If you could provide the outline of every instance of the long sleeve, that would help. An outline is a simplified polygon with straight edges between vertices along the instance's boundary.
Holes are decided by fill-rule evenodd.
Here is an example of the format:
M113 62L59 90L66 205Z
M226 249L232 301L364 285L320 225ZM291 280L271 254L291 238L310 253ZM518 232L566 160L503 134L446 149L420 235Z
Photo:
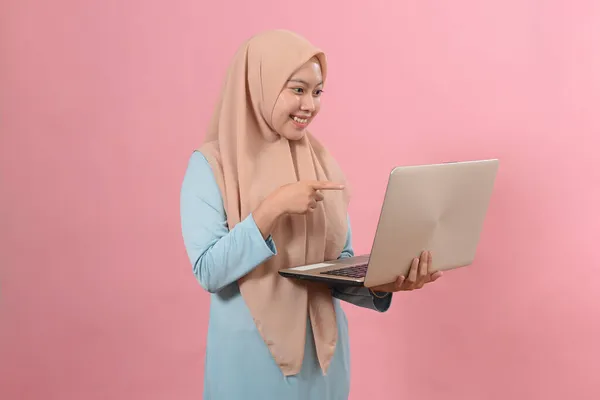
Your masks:
M212 293L217 292L242 277L277 253L276 246L270 236L265 241L251 214L232 229L228 229L227 220L222 197L211 168L204 156L198 152L194 152L190 158L182 184L180 196L180 209L183 240L196 278L204 289Z
M393 293L381 294L382 298L374 296L368 288L364 287L356 287L339 285L332 287L332 292L333 296L343 301L350 303L359 307L371 309L381 312L387 311L390 307ZM354 253L352 245L352 232L350 224L350 220L348 217L348 232L345 246L339 258L354 257Z

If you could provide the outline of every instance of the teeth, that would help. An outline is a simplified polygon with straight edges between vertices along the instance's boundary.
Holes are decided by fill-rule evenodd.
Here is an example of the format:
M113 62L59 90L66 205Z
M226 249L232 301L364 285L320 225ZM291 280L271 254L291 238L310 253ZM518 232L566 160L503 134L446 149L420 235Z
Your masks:
M307 123L308 121L308 119L305 119L299 118L295 116L293 116L292 119L297 122L303 124Z

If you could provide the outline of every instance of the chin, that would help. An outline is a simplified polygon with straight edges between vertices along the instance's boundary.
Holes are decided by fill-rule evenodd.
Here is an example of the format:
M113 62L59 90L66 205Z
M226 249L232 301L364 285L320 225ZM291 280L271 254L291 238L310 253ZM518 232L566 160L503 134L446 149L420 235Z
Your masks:
M301 129L303 130L284 131L282 135L280 135L284 137L290 141L295 141L300 140L304 138L306 134L306 129Z

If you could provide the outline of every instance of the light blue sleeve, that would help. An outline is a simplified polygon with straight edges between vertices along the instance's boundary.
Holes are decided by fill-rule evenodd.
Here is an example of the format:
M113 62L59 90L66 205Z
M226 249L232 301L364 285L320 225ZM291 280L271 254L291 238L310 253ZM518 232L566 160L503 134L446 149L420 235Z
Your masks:
M372 309L381 312L387 311L390 307L393 294L391 293L377 293L377 295L381 297L374 296L368 288L363 287L341 286L336 286L332 288L332 295L339 299L360 307ZM349 216L348 219L348 230L345 247L339 258L353 257L354 253L352 245L352 234Z
M180 212L183 238L187 253L193 267L193 273L203 288L212 293L217 292L242 277L277 253L276 247L271 237L264 240L251 214L232 229L228 229L226 214L221 194L211 168L206 159L200 152L194 152L189 160L182 184L180 196Z

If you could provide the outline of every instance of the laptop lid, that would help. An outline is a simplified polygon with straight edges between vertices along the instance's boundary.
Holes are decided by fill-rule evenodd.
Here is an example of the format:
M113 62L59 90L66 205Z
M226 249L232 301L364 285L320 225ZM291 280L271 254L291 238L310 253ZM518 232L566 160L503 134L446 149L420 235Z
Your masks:
M425 165L395 167L390 175L369 261L369 265L364 285L370 287L391 282L401 275L407 276L413 258L419 256L422 250L431 250L433 259L432 270L447 270L470 265L474 260L485 218L488 208L499 164L497 159Z

